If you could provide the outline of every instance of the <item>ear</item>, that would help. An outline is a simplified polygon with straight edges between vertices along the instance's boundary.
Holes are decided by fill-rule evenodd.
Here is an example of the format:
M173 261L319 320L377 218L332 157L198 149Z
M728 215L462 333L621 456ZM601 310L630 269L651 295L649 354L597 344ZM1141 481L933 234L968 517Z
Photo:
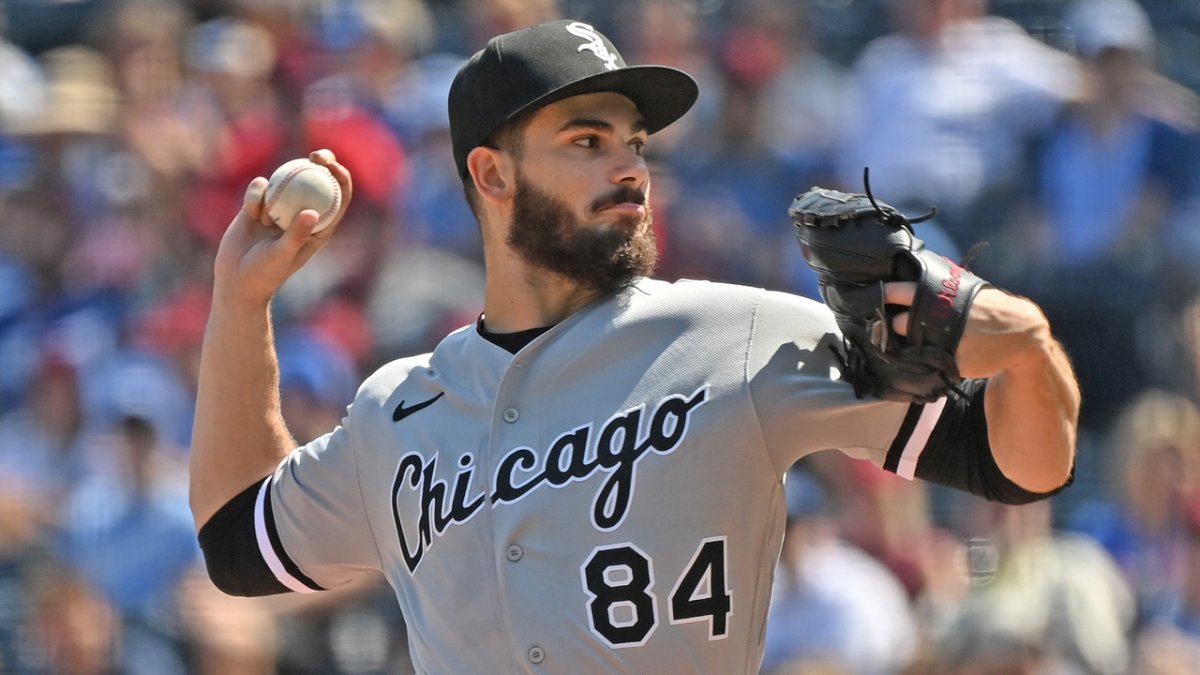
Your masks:
M481 146L473 149L467 157L467 168L474 182L477 191L484 200L496 203L507 203L515 192L515 167L511 155L501 150Z

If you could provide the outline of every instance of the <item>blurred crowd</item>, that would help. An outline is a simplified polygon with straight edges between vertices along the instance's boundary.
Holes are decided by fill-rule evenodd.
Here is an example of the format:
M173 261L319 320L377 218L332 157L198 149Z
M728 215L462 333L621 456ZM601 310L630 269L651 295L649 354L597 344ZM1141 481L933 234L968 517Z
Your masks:
M207 316L213 254L249 180L315 148L330 147L355 176L356 195L336 238L281 290L274 307L285 418L301 444L336 426L360 379L386 360L427 350L448 330L474 320L483 302L479 236L451 162L445 96L456 68L491 35L564 15L590 21L616 41L628 62L677 65L702 82L698 105L648 146L662 278L705 277L816 295L815 280L800 256L786 212L793 196L815 184L861 193L867 166L874 194L912 215L938 210L917 232L935 249L1043 305L1080 373L1084 408L1075 486L1048 502L1009 508L896 477L832 452L796 465L787 481L789 526L767 629L764 674L1182 675L1200 670L1200 3L1187 0L449 0L0 0L0 673L124 674L409 673L402 615L380 579L313 596L244 599L221 596L204 575L187 503L186 469L198 351Z

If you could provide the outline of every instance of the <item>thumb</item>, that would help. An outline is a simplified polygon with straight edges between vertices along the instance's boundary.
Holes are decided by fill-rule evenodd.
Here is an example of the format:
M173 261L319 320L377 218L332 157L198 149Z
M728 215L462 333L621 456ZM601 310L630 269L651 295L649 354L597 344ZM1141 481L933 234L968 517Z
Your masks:
M300 251L310 240L313 235L313 231L319 222L320 214L312 209L304 209L297 213L276 244L291 249L294 253Z

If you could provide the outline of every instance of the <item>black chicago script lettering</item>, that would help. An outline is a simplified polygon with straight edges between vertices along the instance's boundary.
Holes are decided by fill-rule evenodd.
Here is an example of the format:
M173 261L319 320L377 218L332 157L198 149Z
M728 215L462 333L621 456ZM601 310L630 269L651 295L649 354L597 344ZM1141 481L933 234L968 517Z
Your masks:
M651 451L662 456L677 450L686 437L693 412L708 400L709 387L705 384L690 395L674 395L662 398L647 417L645 404L610 417L595 434L590 423L559 434L542 454L522 445L506 452L497 463L491 490L493 508L516 502L543 484L559 487L602 473L609 474L593 496L591 519L596 528L607 531L616 528L626 517L635 492L637 464ZM485 491L474 485L476 466L472 453L463 454L453 485L437 477L438 454L427 458L419 453L410 453L400 459L391 489L392 511L401 552L409 572L414 573L433 543L452 525L468 522L487 502ZM418 505L417 514L401 514L401 505L414 503ZM404 498L405 490L413 491L412 497ZM642 430L643 421L648 417L647 429Z

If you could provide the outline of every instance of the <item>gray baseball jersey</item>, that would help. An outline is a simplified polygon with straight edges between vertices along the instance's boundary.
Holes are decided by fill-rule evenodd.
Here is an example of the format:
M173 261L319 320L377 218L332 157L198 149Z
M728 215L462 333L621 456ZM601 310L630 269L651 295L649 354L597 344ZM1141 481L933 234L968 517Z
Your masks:
M786 514L781 478L793 461L816 450L839 449L909 476L941 407L927 404L915 418L906 404L856 399L850 385L841 382L830 343L840 339L829 312L816 302L792 295L717 283L646 281L584 310L539 336L513 356L468 327L447 336L431 354L392 362L365 380L339 429L295 451L262 486L255 515L260 550L280 582L296 591L335 587L367 569L383 570L406 617L411 654L418 672L458 674L513 672L753 673L760 662L773 569L781 547Z

